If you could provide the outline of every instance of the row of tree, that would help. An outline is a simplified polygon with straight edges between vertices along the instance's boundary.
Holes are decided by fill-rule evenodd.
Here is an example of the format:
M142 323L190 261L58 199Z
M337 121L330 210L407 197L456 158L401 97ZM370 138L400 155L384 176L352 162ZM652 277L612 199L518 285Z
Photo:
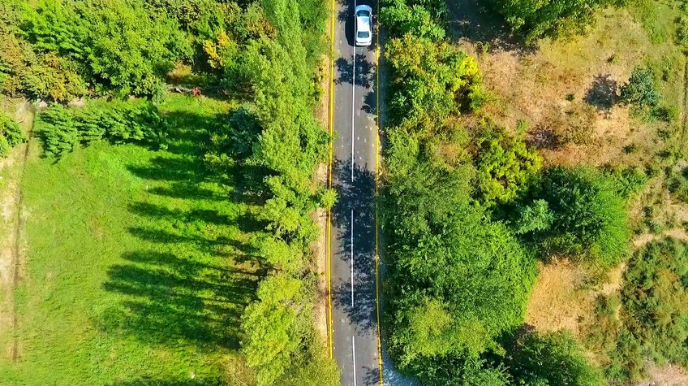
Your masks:
M256 4L261 7L263 18L258 24L265 26L258 33L258 37L250 41L240 51L225 39L230 35L219 34L214 44L204 48L217 54L213 65L218 66L228 84L248 90L250 103L235 111L215 137L212 151L207 154L207 160L212 167L229 175L239 168L243 171L245 189L266 200L258 219L266 224L271 236L252 240L269 274L259 284L257 301L248 307L243 317L243 328L246 332L243 348L250 366L257 368L259 385L336 385L339 380L334 363L326 358L314 331L313 312L316 278L310 246L320 233L310 215L319 207L333 202L333 193L326 190L313 179L317 164L324 161L329 138L314 116L315 101L313 84L316 74L316 64L322 53L326 13L324 1L298 2L287 0L264 0Z
M388 65L389 88L386 159L383 198L384 229L387 237L386 260L390 267L385 283L387 310L384 321L391 353L400 370L419 377L424 385L604 385L604 374L586 360L583 349L568 333L542 334L523 328L525 308L537 273L536 260L557 254L585 260L600 267L610 267L626 255L630 244L624 196L641 185L634 173L555 168L543 170L538 152L526 144L523 123L511 134L481 115L481 105L485 99L476 62L445 40L445 2L441 0L383 0L381 18L389 39L384 50ZM477 119L457 119L463 114Z

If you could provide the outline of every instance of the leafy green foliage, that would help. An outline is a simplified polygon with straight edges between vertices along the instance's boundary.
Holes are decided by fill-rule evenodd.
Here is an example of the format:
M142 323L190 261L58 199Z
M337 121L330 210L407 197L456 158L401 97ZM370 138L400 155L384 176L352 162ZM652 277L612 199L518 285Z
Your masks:
M622 291L622 298L626 313L626 324L635 338L642 342L645 355L661 363L668 361L679 364L687 365L687 350L688 326L687 303L688 280L687 243L667 238L662 241L649 243L630 260L625 276L625 284Z
M520 192L527 188L527 182L535 177L541 166L541 158L535 149L528 149L523 137L519 136L510 136L502 130L491 129L484 132L477 142L478 149L477 166L479 200L486 205L491 205L495 203L504 204L515 199Z
M291 356L299 347L301 333L297 314L299 310L295 307L301 303L298 299L303 284L298 279L283 275L275 275L265 279L260 283L257 294L259 301L254 303L249 306L243 316L243 328L247 336L243 349L247 356L248 365L258 368L257 379L260 385L270 385L290 367Z
M75 108L71 109L56 105L51 107L38 116L40 120L37 129L47 154L59 157L73 150L80 144L86 144L103 139L118 143L133 141L144 141L156 143L164 131L164 125L156 107L148 103L132 103L124 102L102 103L94 102L83 108Z
M388 33L392 36L399 37L403 36L407 33L412 33L416 36L429 39L433 41L441 41L445 36L445 29L439 24L438 20L443 19L446 12L446 4L442 1L433 0L425 2L419 1L395 0L384 1L384 3L381 14L382 19L381 23L385 25Z
M26 139L20 127L16 122L6 115L0 112L0 157L6 157L9 149L21 143L25 142Z
M642 67L636 67L633 72L629 80L621 89L621 99L624 103L633 105L638 108L654 107L658 105L660 96L656 90L653 73L651 69Z
M535 236L547 253L567 254L576 257L580 257L609 268L629 253L630 232L624 199L619 194L613 180L603 174L584 168L573 169L553 168L545 173L537 193L532 196L544 198L553 216L552 226L545 230L534 232Z
M474 59L464 54L454 46L444 42L434 42L408 33L399 39L391 39L386 50L386 57L392 69L391 81L393 92L390 103L391 114L396 124L400 124L408 128L422 129L432 127L436 124L443 123L453 112L458 112L461 107L469 109L474 96L478 93L480 80L478 67Z
M580 34L595 21L595 14L596 10L610 4L618 2L609 0L551 0L547 1L531 0L490 0L491 6L506 19L512 30L521 34L529 44L542 37L562 37Z
M417 375L424 385L433 386L507 386L512 384L510 375L503 366L496 366L480 358L463 355L449 355L441 357L426 357L414 363L412 372Z
M0 69L11 81L4 80L3 90L15 93L22 91L35 98L48 98L55 101L64 102L87 93L87 85L94 86L97 93L107 92L113 90L119 95L154 95L160 92L163 77L171 70L175 61L191 59L192 50L189 39L180 29L177 20L169 16L165 10L158 9L155 13L146 7L144 1L72 1L43 0L31 5L6 5L4 10L11 14L4 27L0 27L4 52L0 57Z
M536 267L504 225L487 221L482 209L470 205L467 173L472 169L464 166L451 174L445 174L420 166L408 175L396 177L388 194L386 224L396 224L391 230L389 253L392 263L391 280L400 286L389 297L393 309L392 320L391 349L405 369L415 368L413 362L426 357L451 355L466 351L475 354L497 345L492 341L498 334L521 323L529 289L536 274Z
M606 384L603 372L592 365L587 360L583 349L571 334L563 331L552 333L541 334L533 333L526 333L521 335L513 342L506 359L506 366L514 377L527 385L545 385L602 386Z
M19 29L21 13L14 2L0 4L0 13L4 14L4 18L0 19L0 88L4 93L15 96L21 92L28 94L31 98L44 98L60 102L64 102L85 94L86 90L85 82L78 73L79 67L76 62L67 57L62 57L53 52L45 52L25 41L22 37L23 32Z
M301 363L315 371L308 363L319 356L309 350L309 344L317 344L312 337L311 304L314 283L309 278L309 246L318 235L318 229L309 215L322 201L322 193L311 180L317 164L325 159L329 138L312 113L313 99L311 85L315 71L312 67L321 51L317 49L322 35L314 36L325 23L325 12L310 8L301 14L302 9L297 2L286 0L265 0L260 2L262 11L256 13L260 24L267 23L271 28L261 28L256 40L248 41L239 60L235 60L236 46L221 33L213 45L206 45L205 50L212 57L216 57L218 67L241 77L251 90L251 104L236 111L213 139L214 145L206 157L209 165L228 174L237 166L248 168L247 189L257 193L266 200L257 218L271 235L256 241L259 252L268 267L274 274L261 283L258 300L248 308L243 325L246 337L242 345L249 365L257 370L259 385L293 384L291 378L299 373L295 363ZM327 376L322 381L334 384L339 381L333 376ZM305 287L288 293L279 291L299 285ZM333 203L334 198L331 192L325 201Z
M515 232L518 234L523 234L547 230L551 227L554 220L554 213L549 209L549 205L547 201L542 199L535 200L528 205L518 206L517 211L519 215L518 219L515 222Z

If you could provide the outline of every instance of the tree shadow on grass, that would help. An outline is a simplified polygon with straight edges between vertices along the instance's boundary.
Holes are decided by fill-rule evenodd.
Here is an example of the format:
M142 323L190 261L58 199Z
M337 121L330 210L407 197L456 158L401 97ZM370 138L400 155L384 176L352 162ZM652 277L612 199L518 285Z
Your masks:
M499 49L523 54L533 53L536 47L525 44L524 40L511 32L510 28L500 16L490 8L489 4L481 0L457 0L448 2L449 14L449 33L452 40L463 39L482 46L488 51Z
M588 91L584 99L589 104L596 107L599 111L604 113L607 118L610 116L610 111L616 103L618 97L617 93L618 89L618 83L612 78L610 74L600 74L595 77L591 87Z
M145 164L138 163L127 166L129 171L143 180L147 190L127 207L137 221L126 230L145 248L124 253L121 262L108 268L107 281L102 285L106 290L120 294L122 300L101 318L98 325L105 330L128 334L145 343L175 349L182 346L191 346L205 352L221 349L239 349L241 314L255 296L257 282L264 274L255 250L247 241L253 233L262 232L266 225L254 217L252 207L260 204L237 193L235 169L225 174L210 170L205 163L203 157L210 145L210 138L220 125L216 120L223 118L176 112L165 115L169 129L166 141L168 149ZM145 385L147 381L131 383ZM148 384L167 384L154 381Z

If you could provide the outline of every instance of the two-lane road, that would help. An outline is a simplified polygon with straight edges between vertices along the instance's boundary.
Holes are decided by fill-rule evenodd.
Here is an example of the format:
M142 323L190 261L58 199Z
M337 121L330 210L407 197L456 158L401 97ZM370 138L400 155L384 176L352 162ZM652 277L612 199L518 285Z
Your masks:
M370 47L354 47L354 14L355 0L338 0L336 7L334 39L335 65L332 104L332 127L334 136L332 166L332 184L338 193L338 202L332 212L331 230L331 289L332 299L331 320L333 353L341 371L341 385L346 386L379 385L380 381L376 286L375 235L375 209L374 204L378 146L376 116L377 108L376 88L377 74L376 42ZM358 1L357 5L366 4L377 10L376 0Z

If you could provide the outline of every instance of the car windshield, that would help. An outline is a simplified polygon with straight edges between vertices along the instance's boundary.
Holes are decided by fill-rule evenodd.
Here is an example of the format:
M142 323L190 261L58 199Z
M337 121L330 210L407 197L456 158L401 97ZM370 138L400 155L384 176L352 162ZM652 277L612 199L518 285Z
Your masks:
M369 16L367 11L363 10L361 10L356 13L357 18L358 17L367 17Z
M357 34L358 38L367 38L369 37L369 33L366 31L359 31Z

